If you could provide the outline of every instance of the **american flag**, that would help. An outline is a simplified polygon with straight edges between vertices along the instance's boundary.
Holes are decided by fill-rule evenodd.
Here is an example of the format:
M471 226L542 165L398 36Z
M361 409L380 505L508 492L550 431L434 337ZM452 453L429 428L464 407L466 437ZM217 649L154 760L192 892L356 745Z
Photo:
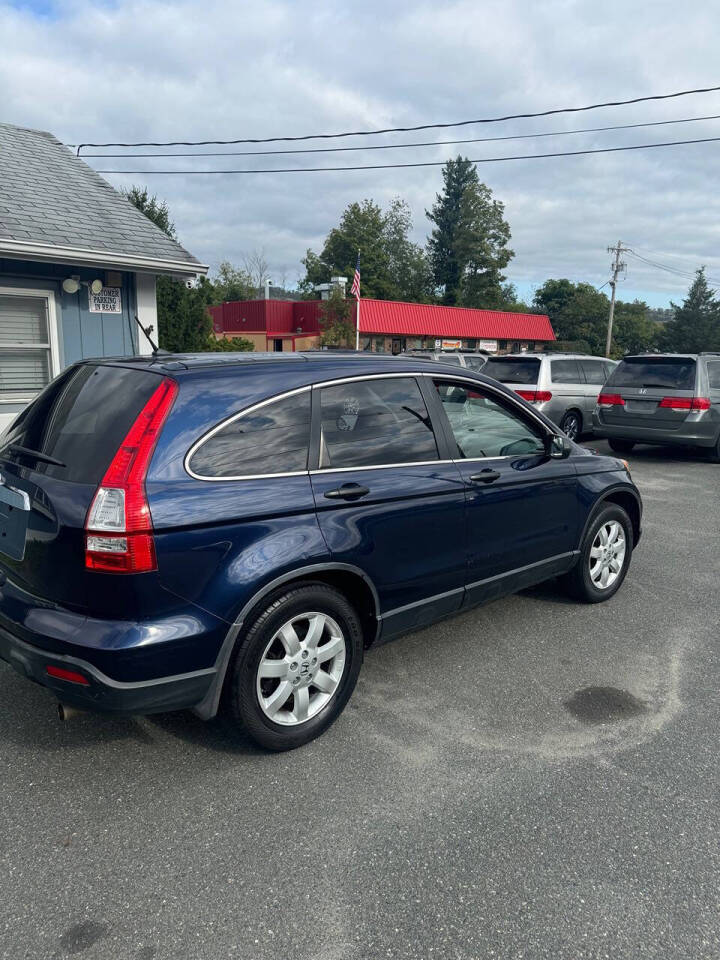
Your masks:
M350 293L359 301L360 297L360 253L358 253L357 261Z

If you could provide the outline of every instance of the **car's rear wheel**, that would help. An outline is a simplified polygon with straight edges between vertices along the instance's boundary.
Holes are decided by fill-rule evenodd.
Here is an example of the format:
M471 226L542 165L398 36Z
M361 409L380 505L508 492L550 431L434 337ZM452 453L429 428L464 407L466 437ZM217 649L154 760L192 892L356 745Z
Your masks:
M354 609L340 592L323 584L308 584L291 588L270 600L264 610L254 617L237 652L233 668L229 697L230 712L258 744L276 751L292 749L310 741L325 731L343 710L356 684L363 657L363 637L361 625Z
M609 439L608 443L610 447L614 452L622 454L627 454L631 452L635 444L634 441L619 439Z
M577 411L571 410L565 413L559 426L569 439L575 441L579 439L582 431L582 417Z
M714 447L709 448L707 455L708 458L711 463L720 463L720 434Z
M580 556L576 565L563 579L570 595L585 602L594 603L605 601L614 595L621 586L629 567L633 546L633 529L629 516L623 508L616 504L610 503L599 509L588 525L580 550Z

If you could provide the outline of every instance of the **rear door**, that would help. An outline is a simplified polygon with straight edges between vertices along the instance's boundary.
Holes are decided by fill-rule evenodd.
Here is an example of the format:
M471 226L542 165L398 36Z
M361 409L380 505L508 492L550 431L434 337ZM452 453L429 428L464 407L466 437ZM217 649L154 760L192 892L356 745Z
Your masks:
M553 411L562 409L563 412L572 409L577 409L584 413L585 409L585 397L587 386L578 360L573 358L561 359L550 359L551 390L553 395ZM562 413L555 413L552 419L559 423L562 418Z
M317 466L310 474L320 526L333 559L358 566L370 577L378 593L386 637L459 609L464 591L465 567L464 487L456 467L443 453L444 437L436 437L418 381L413 375L364 377L313 387L313 427L316 437Z
M592 414L597 403L598 396L602 389L607 377L607 363L601 359L582 359L578 362L585 381L583 408L586 424L590 425L592 421Z
M688 407L695 394L697 367L695 358L678 356L668 357L653 357L629 357L621 362L607 381L602 392L613 402L604 403L600 408L600 418L603 423L626 427L637 427L665 432L680 429L689 415L697 416Z

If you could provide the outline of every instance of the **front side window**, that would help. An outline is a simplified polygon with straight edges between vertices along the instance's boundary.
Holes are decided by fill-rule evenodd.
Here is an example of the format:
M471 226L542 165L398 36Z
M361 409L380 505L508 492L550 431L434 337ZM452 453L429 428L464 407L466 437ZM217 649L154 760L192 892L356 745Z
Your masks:
M581 360L579 363L585 377L585 381L589 384L601 385L605 383L606 375L605 364L600 360Z
M188 465L192 473L202 478L240 478L252 476L303 472L307 470L310 429L310 390L300 392L254 408L223 426L202 443L192 455Z
M584 382L577 360L563 359L565 360L551 360L551 379L553 383L560 384L576 384Z
M351 382L322 388L320 392L321 430L320 468L371 466L438 460L438 450L430 419L417 382L411 378L390 378Z
M0 294L0 397L7 400L18 399L35 395L49 383L53 375L50 339L50 319L48 315L48 301L46 297Z
M458 383L439 381L435 384L457 446L457 456L461 459L473 459L520 455L540 454L545 452L544 435L540 427L530 423L511 407L510 402L506 404L481 388Z

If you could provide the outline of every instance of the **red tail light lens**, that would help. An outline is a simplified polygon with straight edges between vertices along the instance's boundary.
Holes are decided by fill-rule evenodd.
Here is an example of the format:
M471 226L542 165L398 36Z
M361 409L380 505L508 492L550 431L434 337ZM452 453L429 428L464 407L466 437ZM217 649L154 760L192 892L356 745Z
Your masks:
M91 504L85 525L86 535L85 565L88 569L119 573L134 573L151 571L157 568L151 518L145 488L147 469L161 429L177 394L177 383L166 377L156 389L133 424L107 470Z
M602 393L598 396L598 400L597 402L599 406L604 406L608 407L615 406L625 406L625 401L621 395L617 394L610 394Z
M552 399L552 393L548 391L537 391L518 390L517 394L529 402L536 403L547 402Z
M665 397L659 402L659 407L677 410L710 410L711 402L708 398L700 397Z

